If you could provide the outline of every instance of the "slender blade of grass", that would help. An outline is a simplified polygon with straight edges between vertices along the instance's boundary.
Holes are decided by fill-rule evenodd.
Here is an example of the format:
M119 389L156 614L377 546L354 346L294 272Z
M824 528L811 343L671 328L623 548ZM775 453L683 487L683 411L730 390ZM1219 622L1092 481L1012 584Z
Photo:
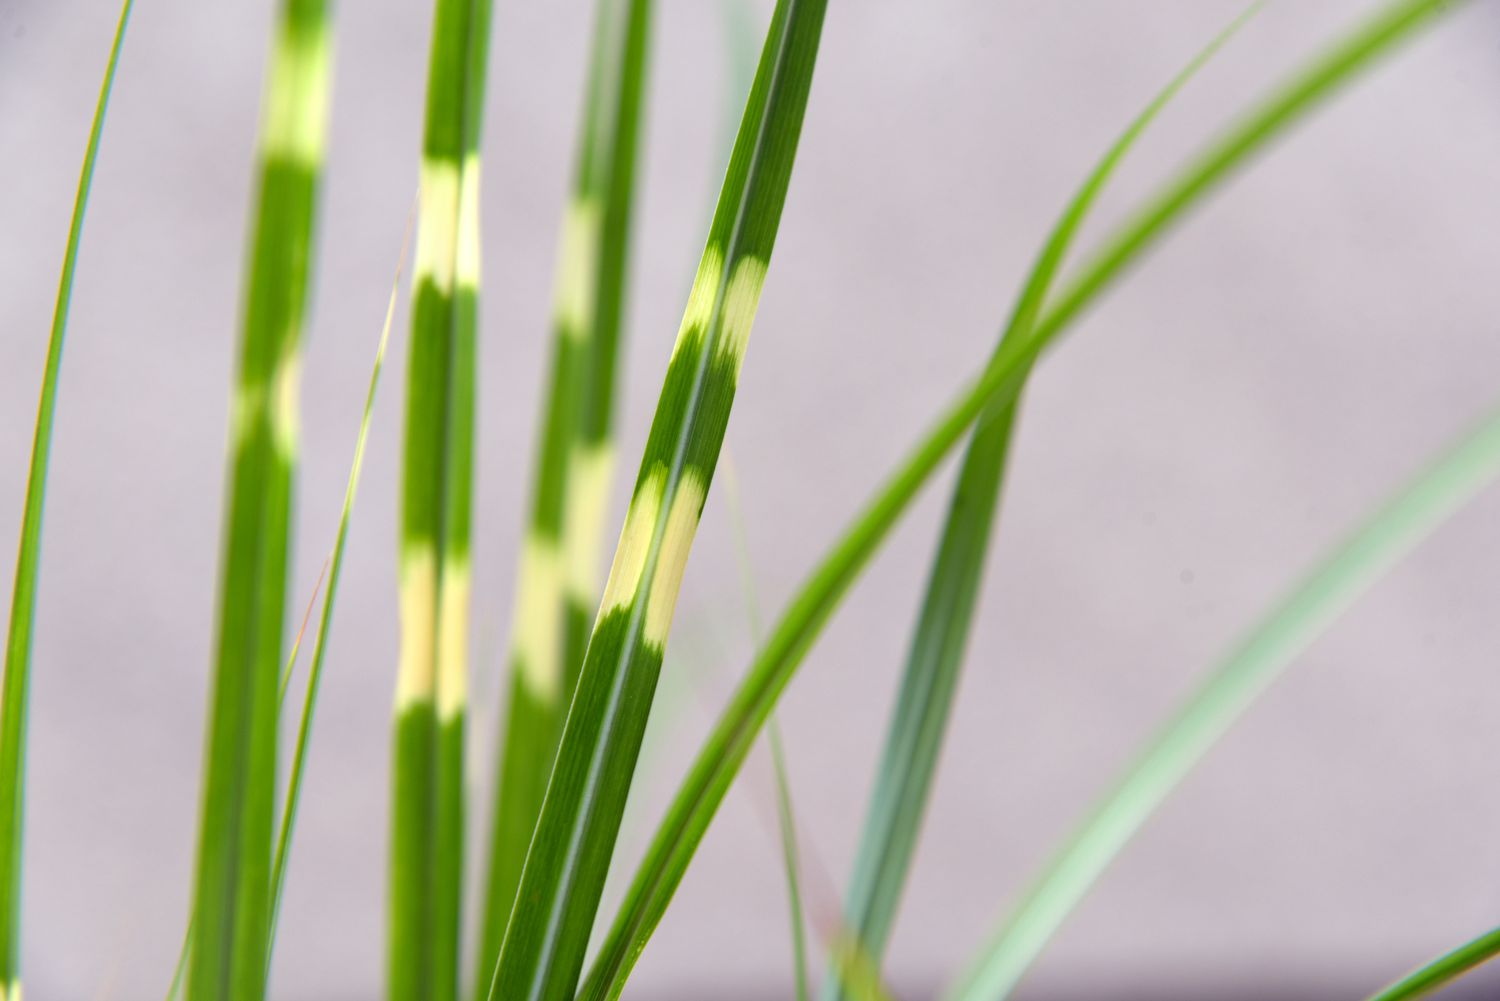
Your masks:
M773 713L768 725L768 742L775 784L777 820L781 843L783 868L787 886L790 931L792 940L794 982L797 1001L808 1001L811 995L806 952L805 912L802 898L797 828L779 723ZM727 443L720 459L725 478L725 498L734 535L737 561L741 577L743 594L753 642L759 645L762 632L760 606L740 492L736 465Z
M261 126L260 167L231 432L215 670L211 693L193 915L195 929L187 983L189 1001L257 1001L264 996L270 907L271 848L275 809L279 682L281 675L292 485L296 460L300 353L319 177L324 157L331 76L331 30L327 0L287 0L279 7Z
M739 372L786 195L812 76L827 0L780 0L776 9L638 473L629 510L568 716L489 997L509 1001L565 1001L573 996L645 728L681 578L726 429Z
M301 645L314 610L317 606L317 599L321 591L331 557L324 564L315 583L314 589L305 609L293 641L282 672L278 690L278 708L284 706L285 700L300 652Z
M877 967L882 961L916 845L962 665L1003 482L1019 402L1018 398L984 412L976 423L950 501L901 680L865 820L845 908L847 926ZM1077 231L1109 177L1141 134L1183 85L1204 65L1259 6L1253 6L1209 43L1145 108L1095 166L1055 226L1024 285L1001 340L1028 337ZM848 996L837 970L830 970L823 989L827 1001L841 1001Z
M1029 366L1055 339L1188 211L1240 166L1349 79L1451 4L1441 0L1402 0L1386 8L1252 110L1208 149L1176 174L1089 259L1026 339L1006 339L976 382L956 399L866 506L793 597L701 750L662 822L579 996L587 1001L616 997L664 912L719 804L775 703L849 587L939 463L986 408L1003 406L1016 398Z
M651 0L599 0L574 184L565 219L558 267L550 390L543 414L530 517L517 581L506 726L496 776L488 872L474 982L477 996L485 996L493 975L570 698L580 670L599 596L602 537L612 474L615 374L624 308L638 144L647 71Z
M402 268L408 252L410 223L390 293L365 399L332 554L324 569L327 581L298 728L272 868L268 960L274 945L293 832L295 827L312 726L332 624L346 545L372 420L373 410L397 304ZM298 646L303 634L299 631ZM292 659L296 656L295 644Z
M954 1001L985 1001L1006 997L1059 924L1133 834L1243 711L1339 614L1442 521L1500 472L1500 413L1496 413L1411 482L1351 536L1247 634L1245 639L1201 681L1195 693L1160 729L1129 770L1076 831L994 937L950 998Z
M388 920L388 997L393 1001L453 1001L458 994L464 828L464 760L470 589L470 544L478 297L480 281L479 149L492 8L490 0L436 0L430 53L408 371L399 558L401 637L394 722L391 865Z
M0 1001L20 1001L20 935L26 735L32 639L35 617L47 475L66 327L82 230L107 108L133 2L125 0L120 12L90 130L76 192L43 373L26 490L6 646L3 685L0 695Z
M1404 1001L1429 995L1470 971L1500 955L1500 928L1496 928L1449 952L1370 997L1369 1001Z
M805 924L799 873L798 837L782 738L778 722L773 715L768 728L768 739L775 781L778 824L781 840L783 866L787 887L790 929L792 939L795 989L797 1001L808 1001L811 995L807 961Z

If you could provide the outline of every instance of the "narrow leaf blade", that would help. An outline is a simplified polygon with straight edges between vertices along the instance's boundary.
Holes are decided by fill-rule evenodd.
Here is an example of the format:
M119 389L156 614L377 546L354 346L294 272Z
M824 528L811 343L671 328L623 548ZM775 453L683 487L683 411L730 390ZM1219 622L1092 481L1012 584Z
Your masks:
M297 456L300 356L318 187L324 158L331 77L332 41L327 0L283 0L274 34L261 124L257 196L231 427L215 665L210 702L187 994L189 1001L257 1001L264 996L270 910L270 874L277 768L277 738L292 487Z
M1039 320L1030 338L1005 341L974 384L952 403L861 512L791 600L699 754L662 822L580 994L590 1001L618 996L631 969L661 919L708 826L761 727L815 639L874 552L942 460L986 408L1003 406L1016 398L1025 375L1038 356L1180 218L1240 166L1349 79L1450 4L1442 0L1404 0L1385 9L1382 14L1261 104L1206 152L1184 168L1094 255Z
M435 0L420 177L420 200L412 295L398 569L401 636L394 721L387 985L390 1001L454 1001L458 994L465 810L464 756L467 709L471 515L475 406L475 364L480 273L479 199L481 130L492 10L491 0Z
M507 931L489 998L567 1001L573 996L645 728L681 578L726 429L739 372L782 211L811 81L827 0L779 0L650 432L627 516L522 877L514 917Z
M108 104L134 0L125 0L121 9L93 117L76 192L43 373L26 490L6 646L3 685L0 695L0 999L20 999L20 935L26 734L30 672L48 468L67 319L86 209Z
M558 265L550 394L544 406L530 516L517 583L506 722L498 767L480 942L476 954L475 993L483 998L492 978L571 695L583 661L592 615L599 598L599 568L612 467L615 373L621 335L652 4L649 0L601 0L596 4L594 50L582 120L576 177L566 216Z
M1368 1001L1404 1001L1430 995L1470 971L1500 955L1500 928L1496 928L1474 939L1417 970L1372 996Z
M988 410L977 421L951 497L892 714L848 893L845 922L877 967L882 960L916 844L960 672L1004 478L1019 400ZM1105 184L1127 152L1168 102L1258 8L1253 6L1203 49L1144 109L1103 156L1060 217L1026 281L1002 339L1027 338L1073 239ZM831 1001L847 998L835 968L825 982L824 996Z

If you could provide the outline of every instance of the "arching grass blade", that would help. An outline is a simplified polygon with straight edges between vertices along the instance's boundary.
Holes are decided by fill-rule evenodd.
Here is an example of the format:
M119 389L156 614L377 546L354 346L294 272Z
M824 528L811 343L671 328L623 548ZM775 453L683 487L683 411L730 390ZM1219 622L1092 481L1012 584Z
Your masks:
M1500 955L1500 928L1496 928L1444 955L1370 997L1369 1001L1405 1001L1430 995L1470 971Z
M777 818L787 890L796 1001L808 1001L811 995L807 958L804 909L800 875L799 842L783 743L778 722L773 714L768 725L768 743L774 780ZM752 641L759 645L762 632L760 608L738 480L737 468L727 443L720 459L726 481L724 493L735 542L735 549Z
M318 183L324 157L331 75L331 31L326 0L284 0L274 35L261 128L260 160L248 282L230 434L230 456L215 669L211 695L193 915L194 931L187 985L189 1001L257 1001L264 996L270 910L271 847L275 808L279 684L281 673L292 484L296 460L300 355Z
M376 396L397 304L402 268L407 255L410 230L408 226L408 238L403 239L401 252L368 385L332 554L325 568L327 587L319 620L291 765L272 868L272 896L268 956L274 945L293 832L295 827L312 726L332 624L349 528L362 470Z
M1192 697L1165 724L1121 780L1077 830L990 943L951 997L955 1001L992 1001L1006 996L1059 924L1133 834L1230 725L1297 655L1388 568L1500 472L1500 414L1495 415L1414 480L1321 564L1264 619L1202 682Z
M428 75L407 392L399 557L401 636L394 725L391 864L387 950L390 1001L452 1001L457 997L464 845L464 759L470 590L470 553L477 318L480 277L479 150L491 17L491 0L436 0Z
M0 1001L20 1001L20 934L26 735L30 670L47 476L66 326L84 219L110 94L133 3L125 0L118 20L90 130L75 198L46 356L30 460L5 653L3 689L0 693Z
M681 578L726 429L739 372L782 211L811 81L826 0L780 0L775 12L633 490L633 496L568 717L489 997L506 1001L567 1001L573 996L651 704Z
M953 490L892 714L860 842L845 909L848 928L877 966L882 960L916 844L951 707L980 587L1019 403L1019 398L986 411L977 421ZM1137 117L1101 159L1059 219L1025 284L1001 339L1027 338L1079 227L1106 182L1138 137L1180 88L1196 73L1256 8L1252 7L1197 55ZM848 997L836 970L829 971L823 997L835 1001Z
M766 718L822 628L874 552L940 462L984 410L1014 401L1028 368L1071 322L1193 206L1255 153L1312 109L1319 101L1451 4L1438 0L1407 0L1391 5L1267 99L1173 178L1093 256L1042 316L1030 337L1005 341L976 383L952 404L859 515L794 596L704 745L662 823L579 995L588 1001L617 997L633 965L658 924L709 823Z
M506 726L497 770L488 869L474 984L476 995L487 995L570 699L581 665L599 595L599 568L612 469L615 374L624 311L638 141L646 79L652 0L599 0L574 184L564 223L558 267L550 389L543 413L530 516L517 583Z

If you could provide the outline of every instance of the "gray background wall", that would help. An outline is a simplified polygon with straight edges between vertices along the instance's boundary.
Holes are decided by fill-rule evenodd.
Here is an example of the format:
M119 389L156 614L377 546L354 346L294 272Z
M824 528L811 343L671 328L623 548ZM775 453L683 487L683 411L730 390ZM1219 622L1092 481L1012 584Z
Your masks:
M998 542L926 835L889 964L897 990L924 990L955 969L1123 758L1204 669L1341 530L1500 395L1500 98L1500 15L1481 1L1390 61L1201 211L1045 363L1029 395ZM34 683L25 919L30 1000L159 997L180 943L191 867L230 375L268 5L141 0L123 59L79 270L54 456ZM863 2L833 2L797 170L730 433L764 606L775 609L941 403L975 370L1049 221L1096 154L1164 81L1240 8L1240 0ZM1033 986L1107 997L1118 984L1264 982L1368 988L1500 919L1500 815L1496 747L1500 493L1491 491L1378 587L1265 697L1112 869L1039 965ZM487 778L545 342L556 229L568 175L590 4L497 3L484 181L485 289L477 545L476 768ZM389 711L395 654L395 484L405 324L384 386L352 541L274 975L279 998L377 997L381 985ZM330 544L370 358L415 181L428 3L340 3L336 99L306 384L296 612ZM0 20L0 526L17 525L37 382L79 158L116 10L112 1L3 0ZM784 703L793 781L821 892L846 873L946 482L906 522L817 647ZM624 391L622 456L638 456L718 178L724 51L720 4L661 0ZM724 996L755 984L784 995L790 982L785 907L761 764L726 803L635 981L633 997ZM652 741L621 850L633 857L751 649L720 478L688 572ZM1107 196L1095 235L1233 110L1370 3L1273 3L1174 106Z

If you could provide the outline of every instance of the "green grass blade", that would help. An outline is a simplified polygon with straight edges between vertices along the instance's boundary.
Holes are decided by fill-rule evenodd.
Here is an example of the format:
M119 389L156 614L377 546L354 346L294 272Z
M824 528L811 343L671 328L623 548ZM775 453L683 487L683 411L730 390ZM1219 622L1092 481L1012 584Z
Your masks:
M847 927L877 966L881 963L916 845L969 634L1006 467L1019 398L986 411L977 422L957 478L904 669L866 817L845 908ZM1129 149L1168 102L1257 8L1253 6L1201 51L1146 107L1101 159L1061 216L1025 284L1001 339L1027 338L1075 235L1102 188ZM824 998L837 1001L847 997L835 968L825 981Z
M26 729L30 670L47 474L68 312L87 203L110 94L134 0L125 0L118 20L90 130L75 197L42 381L25 497L5 655L3 690L0 694L0 1001L20 1001L20 935Z
M797 1001L808 1001L811 995L806 950L805 913L801 888L798 837L782 738L777 720L773 714L768 725L768 738L775 788L777 819L781 843L783 868L787 886L790 927ZM725 498L734 535L737 561L741 576L743 594L753 642L759 644L762 631L760 608L738 480L737 468L727 443L720 459L725 478Z
M509 925L489 997L509 1001L565 1001L573 996L644 731L681 578L726 429L741 364L786 195L810 85L827 0L779 0L647 442L627 516L522 877L515 916Z
M331 31L326 0L285 0L275 32L261 128L256 209L230 437L230 455L215 670L211 695L193 915L195 928L187 985L189 1001L250 1001L264 997L269 922L271 850L275 808L279 681L281 676L292 483L296 464L299 362L318 183L324 156L331 75Z
M1063 919L1133 834L1230 725L1297 655L1388 568L1500 472L1500 414L1494 415L1410 483L1303 580L1199 685L1196 692L1164 725L1121 780L1076 831L985 949L959 987L949 995L955 1001L986 1001L1006 997Z
M793 951L794 973L797 1001L807 1001L811 996L806 950L805 924L799 873L798 837L782 738L777 720L773 717L769 722L768 737L776 788L777 812L787 890Z
M300 624L281 674L278 699L278 713L284 705L288 688L299 655L300 647L328 569L328 561L326 561L315 584L313 593L306 607ZM195 921L190 915L184 934L179 956L166 997L170 1001L178 997L185 984L185 978L191 952ZM272 912L272 936L274 940L275 913L276 905L273 897ZM268 944L268 958L271 949Z
M341 574L348 533L365 454L376 396L397 304L402 266L398 263L367 390L332 554L324 568L327 584L317 630L288 782L272 869L270 920L268 958L274 943L287 870L292 836L295 826L311 732ZM305 619L291 656L294 661L306 624ZM409 241L403 240L400 261L404 264Z
M299 656L302 643L319 595L331 561L331 556L324 564L315 583L314 589L305 608L282 671L278 691L278 708L283 707Z
M615 997L661 918L709 823L762 725L820 631L874 552L944 457L986 408L1002 406L1015 398L1033 361L1110 285L1192 207L1250 157L1312 109L1321 100L1450 4L1440 0L1401 0L1355 32L1282 89L1258 105L1204 154L1187 165L1083 267L1026 339L1007 339L979 377L946 411L873 498L792 599L700 752L662 823L595 962L581 997L592 1000Z
M493 975L570 698L588 643L592 612L597 608L603 530L612 473L615 372L622 325L652 3L648 0L599 0L574 184L565 219L558 267L550 393L543 413L531 511L517 583L506 722L496 778L488 871L474 981L476 994L484 997Z
M470 590L470 556L477 322L480 276L479 149L492 8L491 0L436 0L428 76L408 373L399 554L401 638L394 722L391 862L388 922L388 995L391 1001L454 1001L458 992L464 846L464 761Z
M1500 955L1500 928L1496 928L1444 955L1370 997L1369 1001L1406 1001L1428 995L1470 971Z

